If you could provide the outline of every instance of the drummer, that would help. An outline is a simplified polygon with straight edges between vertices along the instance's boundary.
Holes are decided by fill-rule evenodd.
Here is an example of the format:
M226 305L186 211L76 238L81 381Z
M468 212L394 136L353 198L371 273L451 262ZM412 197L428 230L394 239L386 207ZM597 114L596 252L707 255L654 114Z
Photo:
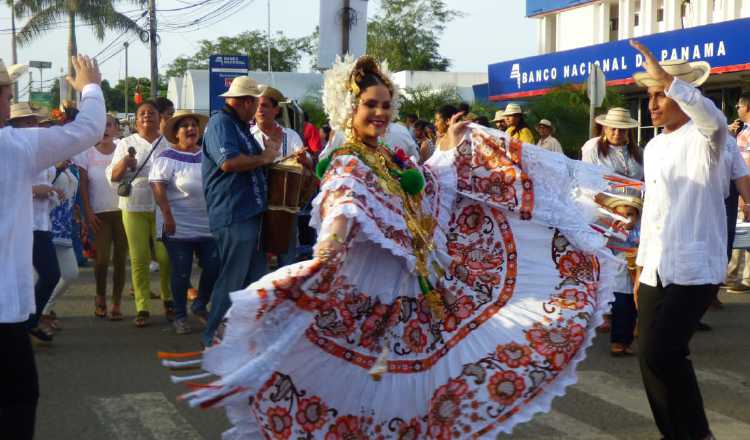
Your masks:
M275 162L278 162L290 155L297 153L298 160L305 166L309 166L304 147L304 143L298 133L291 128L283 127L276 121L281 111L280 103L287 100L279 90L267 85L260 85L261 92L257 109L255 115L255 124L251 129L251 133L257 141L261 148L265 149L265 143L271 133L279 127L283 132L280 150ZM277 256L279 267L296 262L298 242L298 228L296 220L292 228L289 248L286 254Z

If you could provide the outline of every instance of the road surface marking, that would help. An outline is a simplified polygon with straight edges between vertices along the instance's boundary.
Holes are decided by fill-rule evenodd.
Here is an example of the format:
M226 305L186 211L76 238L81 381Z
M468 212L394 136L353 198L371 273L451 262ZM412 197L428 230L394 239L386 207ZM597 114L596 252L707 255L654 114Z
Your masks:
M561 434L558 438L561 440L578 440L582 439L593 440L616 440L616 437L606 433L597 428L565 414L554 410L549 413L537 415L531 420L553 429Z
M725 370L717 369L704 370L700 369L696 369L695 372L699 382L707 382L721 385L733 391L731 392L738 394L746 399L750 400L750 384L747 378L737 373Z
M180 415L176 408L162 393L153 392L149 393L125 394L120 396L101 398L93 398L91 406L99 419L100 423L112 433L115 440L147 439L152 440L203 440L202 436Z

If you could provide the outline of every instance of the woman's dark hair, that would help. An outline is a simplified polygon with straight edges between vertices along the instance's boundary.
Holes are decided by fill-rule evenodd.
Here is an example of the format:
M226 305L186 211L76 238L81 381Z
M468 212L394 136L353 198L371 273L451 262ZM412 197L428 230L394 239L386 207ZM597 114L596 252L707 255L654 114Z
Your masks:
M325 136L325 141L327 142L330 138L332 130L329 124L327 123L326 123L321 126L321 130L322 130Z
M486 116L480 116L476 119L475 123L476 123L485 127L490 127L490 123L488 117Z
M436 114L439 114L442 118L442 119L446 121L450 120L451 117L458 112L458 110L455 106L448 104L446 104L441 106L436 110Z
M634 129L629 129L626 136L627 140L626 142L628 154L638 163L642 165L643 164L642 151L635 141L636 138ZM608 157L610 144L605 135L605 128L603 127L597 143L598 151L598 155L601 157Z
M427 121L423 120L418 120L414 123L414 127L415 129L426 130L429 124Z
M387 77L381 72L380 68L375 59L369 56L362 56L357 61L353 69L350 77L359 89L356 96L359 96L363 91L372 86L381 85L387 87L392 97L394 94L395 90L393 85Z
M464 102L460 102L457 107L459 112L464 112L462 113L468 114L470 111L470 106L468 103Z
M65 122L66 124L74 121L79 112L79 110L75 107L64 107L63 109L65 116Z
M165 112L169 109L174 107L174 103L166 97L158 97L152 100L157 111L161 114Z
M136 107L135 112L136 114L142 107L146 106L150 106L153 107L159 114L159 108L155 101L148 99L150 100L145 100L143 101Z

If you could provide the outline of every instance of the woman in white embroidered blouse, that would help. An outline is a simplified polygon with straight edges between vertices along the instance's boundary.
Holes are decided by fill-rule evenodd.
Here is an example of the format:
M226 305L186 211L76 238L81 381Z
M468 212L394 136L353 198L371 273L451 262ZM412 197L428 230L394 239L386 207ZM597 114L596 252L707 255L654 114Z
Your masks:
M582 161L607 167L612 171L624 176L643 181L643 168L642 151L637 145L632 132L633 128L638 127L638 123L635 119L631 118L628 109L616 107L609 110L606 115L601 115L596 118L596 122L603 127L601 136L590 139L582 146Z
M136 124L137 132L119 141L115 150L112 162L105 172L115 186L122 182L130 182L132 186L131 195L119 198L119 206L122 211L123 221L127 237L131 263L132 279L136 302L136 311L135 326L144 328L150 317L150 273L151 249L152 245L159 268L161 295L167 320L173 320L174 312L170 282L170 267L169 258L164 245L156 240L155 205L153 194L148 182L148 176L154 160L168 145L159 130L159 113L155 104L150 101L145 101L136 109Z

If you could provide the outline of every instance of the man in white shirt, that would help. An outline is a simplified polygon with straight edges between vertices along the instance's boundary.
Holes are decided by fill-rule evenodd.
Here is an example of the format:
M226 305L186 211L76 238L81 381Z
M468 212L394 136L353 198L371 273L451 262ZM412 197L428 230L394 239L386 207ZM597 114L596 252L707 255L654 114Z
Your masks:
M536 130L540 137L536 145L549 151L563 153L562 147L560 143L556 138L552 136L553 128L552 123L546 119L542 119L537 123Z
M282 140L276 162L293 154L297 154L297 160L302 164L312 169L312 161L305 153L305 145L298 133L290 128L281 126L277 121L281 110L280 103L286 100L283 94L275 88L265 85L260 85L261 92L255 116L255 125L250 129L261 148L265 150L265 143L275 131L281 130ZM294 221L290 232L289 245L286 253L277 256L279 268L296 262L298 242L298 222ZM271 229L265 228L264 234L269 233Z
M35 310L32 268L32 179L40 172L56 163L70 158L90 147L101 139L105 126L105 105L100 85L101 75L95 61L83 56L73 57L73 65L76 72L75 79L68 78L73 88L82 93L80 112L72 123L57 127L17 129L9 127L0 128L0 146L4 156L0 163L0 205L4 208L0 219L0 274L0 425L3 438L18 439L33 439L38 389L38 381L33 353L24 323ZM0 121L3 125L8 118L13 84L24 70L21 66L11 66L8 70L0 60Z
M714 298L725 275L727 231L724 199L728 194L729 179L723 157L728 134L725 117L710 99L703 96L697 88L706 80L710 73L710 67L706 62L666 61L660 65L652 53L639 42L631 39L631 45L643 54L646 72L635 73L634 78L637 84L648 89L649 108L654 125L664 127L664 131L649 142L644 153L645 198L642 217L640 245L636 261L638 267L637 302L639 309L639 350L640 366L645 388L655 421L663 437L671 439L713 439L706 417L701 395L689 356L689 343L702 316Z

